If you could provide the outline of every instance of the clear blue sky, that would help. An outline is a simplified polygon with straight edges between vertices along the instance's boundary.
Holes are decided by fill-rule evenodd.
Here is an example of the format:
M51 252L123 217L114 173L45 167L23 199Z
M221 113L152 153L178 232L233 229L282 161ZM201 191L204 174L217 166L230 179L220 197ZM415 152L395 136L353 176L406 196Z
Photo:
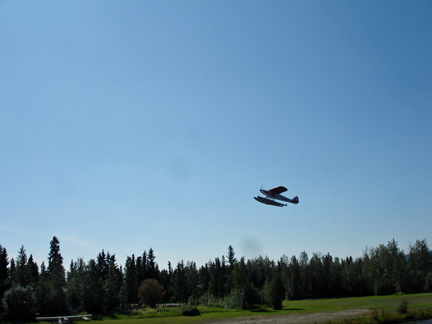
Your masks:
M366 246L375 247L394 238L404 250L418 239L426 239L432 247L432 1L8 1L0 0L0 243L13 258L22 245L40 263L47 260L51 238L57 235L67 270L71 260L95 258L102 249L116 255L119 264L123 264L127 255L139 255L153 247L160 268L167 268L167 261L193 260L199 265L226 254L230 244L238 257L268 256L272 259L312 252L330 253L334 257L361 256ZM269 189L281 185L288 187L287 197L299 196L301 203L281 208L260 204L253 199L262 187Z

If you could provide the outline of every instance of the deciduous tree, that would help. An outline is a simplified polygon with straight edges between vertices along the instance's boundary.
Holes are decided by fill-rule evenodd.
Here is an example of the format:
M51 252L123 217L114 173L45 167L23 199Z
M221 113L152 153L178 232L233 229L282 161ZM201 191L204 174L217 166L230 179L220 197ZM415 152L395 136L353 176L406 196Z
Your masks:
M138 295L140 304L148 305L153 308L155 308L158 303L162 302L163 297L164 293L163 290L163 286L160 284L154 279L146 279L140 286L138 291Z

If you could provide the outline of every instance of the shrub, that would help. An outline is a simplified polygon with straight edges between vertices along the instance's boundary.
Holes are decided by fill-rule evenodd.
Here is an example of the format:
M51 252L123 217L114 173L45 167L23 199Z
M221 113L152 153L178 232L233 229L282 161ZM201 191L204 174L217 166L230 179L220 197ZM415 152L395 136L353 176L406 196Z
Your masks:
M200 315L200 312L198 308L194 306L187 306L183 308L182 309L182 315L187 316L196 316Z
M374 321L378 321L379 317L379 311L375 308L373 308L371 312L370 316Z
M256 305L260 304L261 302L259 291L254 287L250 284L243 288L241 298L242 296L242 308L245 309L251 309Z
M426 276L424 288L425 293L426 292L432 292L432 272L429 272Z
M232 290L230 294L224 298L223 308L229 308L227 309L241 308L242 306L242 295L240 291L238 290Z
M11 320L34 320L34 315L31 311L36 304L33 289L29 286L25 288L18 286L19 287L12 288L5 292L3 302L5 313L5 318Z
M92 321L96 321L97 319L97 321L101 321L103 320L103 316L100 314L93 314L93 316L91 318Z
M406 314L408 313L408 309L409 301L405 298L403 299L402 299L397 309L397 312L400 314Z

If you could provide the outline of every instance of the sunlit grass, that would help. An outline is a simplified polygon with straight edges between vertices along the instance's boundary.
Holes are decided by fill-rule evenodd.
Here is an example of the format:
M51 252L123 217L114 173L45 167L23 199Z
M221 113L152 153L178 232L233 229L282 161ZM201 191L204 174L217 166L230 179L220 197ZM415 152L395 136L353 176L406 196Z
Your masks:
M432 293L427 293L423 294L401 295L379 296L360 297L348 298L339 298L310 300L288 301L284 301L283 306L300 309L305 312L337 311L353 309L372 309L374 308L383 309L387 311L395 311L397 307L402 299L408 299L410 303L409 309L414 310L414 309L430 307L432 304Z
M227 309L215 307L203 306L197 306L201 313L201 316L181 316L181 307L170 307L154 309L144 308L133 312L130 316L126 315L118 315L115 319L111 318L106 318L101 321L91 321L95 324L169 324L204 323L219 320L238 317L255 317L262 316L300 314L323 312L335 312L348 310L367 309L379 313L379 321L372 320L370 316L363 316L359 318L351 319L347 319L344 323L358 324L373 323L390 323L385 321L386 319L390 321L393 317L403 321L404 317L408 321L411 315L394 315L403 299L409 300L409 312L411 313L418 309L428 309L423 311L427 317L432 311L430 308L432 304L432 293L425 294L378 296L351 298L340 298L292 301L285 300L283 303L283 309L275 311L270 307L262 307L253 310ZM328 321L325 323L332 323Z

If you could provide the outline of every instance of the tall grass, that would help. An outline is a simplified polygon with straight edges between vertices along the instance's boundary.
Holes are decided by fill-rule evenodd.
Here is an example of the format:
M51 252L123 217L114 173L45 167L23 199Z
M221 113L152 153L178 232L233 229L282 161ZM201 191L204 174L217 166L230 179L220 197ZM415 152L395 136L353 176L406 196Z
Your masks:
M420 321L432 318L432 307L430 308L411 311L407 311L406 313L394 312L395 313L387 312L381 308L381 310L373 309L369 316L361 317L348 318L341 321L328 321L324 323L329 324L383 324L402 323L406 323L414 321Z

